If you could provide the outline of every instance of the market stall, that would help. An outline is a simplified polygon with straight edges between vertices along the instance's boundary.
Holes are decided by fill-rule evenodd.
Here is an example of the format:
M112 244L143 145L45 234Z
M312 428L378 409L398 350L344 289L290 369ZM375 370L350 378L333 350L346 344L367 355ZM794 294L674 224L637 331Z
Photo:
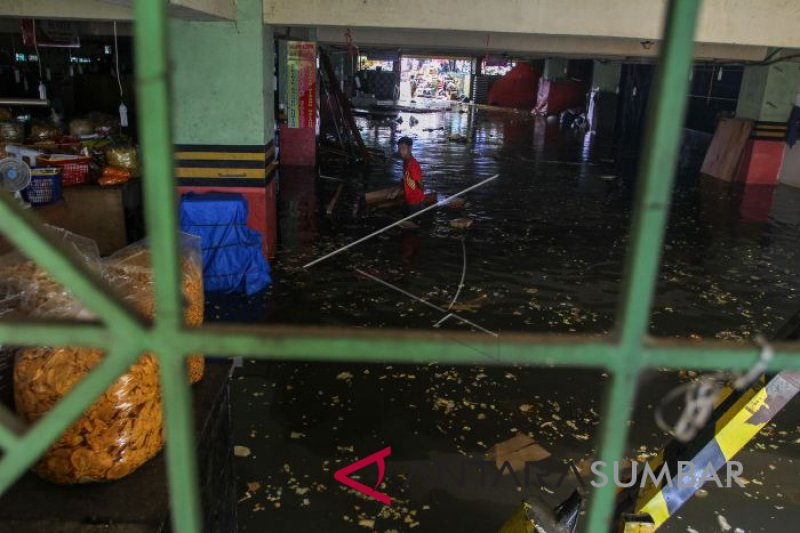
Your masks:
M6 183L12 176L19 179L21 175L29 176L18 195L21 202L32 209L47 222L90 238L98 242L102 254L108 255L143 236L138 151L132 139L119 133L121 128L117 117L96 113L71 120L66 126L41 118L24 122L19 119L25 113L10 108L0 110L0 160L5 163L0 172L0 180ZM8 244L0 240L0 253L9 250Z

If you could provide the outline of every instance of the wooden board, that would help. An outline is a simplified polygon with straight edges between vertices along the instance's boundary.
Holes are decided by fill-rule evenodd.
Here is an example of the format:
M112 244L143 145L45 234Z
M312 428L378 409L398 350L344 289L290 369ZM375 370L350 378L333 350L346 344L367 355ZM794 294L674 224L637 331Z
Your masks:
M367 205L370 205L383 202L399 200L403 199L403 191L402 187L397 186L369 192L364 194L364 200Z
M705 156L701 170L702 174L729 182L734 181L743 155L754 124L752 120L731 118L722 118L719 122L708 150Z
M141 225L141 216L133 213L141 211L141 202L138 179L126 184L106 187L95 185L81 185L62 188L63 200L55 204L30 208L44 223L65 229L96 241L98 245L101 255L108 255L127 245L131 241L143 237L129 225ZM11 251L15 248L5 239L0 236L0 255ZM125 205L130 202L137 205Z
M368 192L364 194L364 204L369 207L379 209L405 205L405 200L404 192L402 187L389 187L389 188ZM434 192L429 192L425 194L424 201L426 207L434 204L438 201L438 195Z

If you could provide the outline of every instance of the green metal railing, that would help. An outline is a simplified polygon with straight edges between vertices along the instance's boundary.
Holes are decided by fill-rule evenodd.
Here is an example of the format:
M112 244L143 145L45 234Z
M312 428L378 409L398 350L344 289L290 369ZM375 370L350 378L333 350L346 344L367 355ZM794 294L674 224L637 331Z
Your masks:
M180 532L198 532L202 528L188 380L183 362L187 354L195 353L303 360L418 363L434 361L455 364L486 363L486 359L477 360L475 347L498 352L500 364L559 365L603 368L613 376L602 413L600 459L609 463L623 456L638 374L646 368L746 369L758 359L756 348L722 343L666 342L648 338L648 329L683 120L693 49L693 38L699 7L698 0L673 0L668 7L663 50L650 106L634 217L616 333L604 340L579 336L553 336L509 334L490 340L484 335L383 330L372 331L317 328L209 326L189 330L183 326L176 232L176 203L170 123L166 1L158 0L134 1L136 72L139 101L144 190L155 280L157 319L151 324L141 319L105 287L104 282L44 233L39 222L4 193L0 198L0 229L20 249L46 269L103 319L103 325L0 321L0 343L8 345L71 345L103 348L107 354L103 361L39 422L27 429L10 410L0 407L0 446L5 451L0 464L0 492L6 491L69 426L143 351L155 352L160 358L165 414L168 473L174 529ZM610 484L593 492L588 522L591 533L609 531L615 488ZM795 345L778 345L769 369L800 369L800 348Z

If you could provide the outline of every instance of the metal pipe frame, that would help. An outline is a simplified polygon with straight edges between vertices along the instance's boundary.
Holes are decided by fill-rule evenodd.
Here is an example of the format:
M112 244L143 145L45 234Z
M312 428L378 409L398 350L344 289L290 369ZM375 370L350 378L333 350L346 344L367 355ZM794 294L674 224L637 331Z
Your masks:
M196 533L202 530L189 386L184 365L186 355L195 352L228 356L246 356L266 359L413 363L434 361L450 364L488 364L475 347L498 354L495 363L603 368L612 376L604 405L600 441L600 459L609 463L623 457L638 375L647 368L748 369L758 360L757 349L741 345L655 340L647 336L686 103L699 0L673 0L669 1L662 54L647 117L647 130L622 294L615 333L607 338L510 334L495 340L480 334L430 332L345 330L330 328L213 326L193 329L183 327L176 230L177 219L171 135L166 3L161 0L138 0L134 3L136 79L142 116L140 122L146 218L151 241L157 311L155 323L147 323L114 297L108 287L41 229L41 223L4 193L0 197L1 230L10 240L103 318L103 324L40 322L0 322L0 343L11 345L82 345L105 349L106 358L35 426L27 428L7 410L0 411L0 446L5 452L0 463L0 492L6 491L96 398L144 352L151 351L160 357L167 441L166 451L173 527L177 532ZM592 493L587 531L596 533L608 531L613 519L614 487L610 484ZM800 347L796 344L779 344L769 369L800 369Z

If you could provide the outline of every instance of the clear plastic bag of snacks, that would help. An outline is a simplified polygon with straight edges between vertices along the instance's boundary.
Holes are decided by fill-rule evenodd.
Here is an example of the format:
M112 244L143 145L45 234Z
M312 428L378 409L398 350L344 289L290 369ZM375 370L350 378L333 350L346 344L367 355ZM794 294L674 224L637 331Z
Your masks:
M155 307L153 279L148 241L146 239L130 245L115 253L104 261L105 274L111 285L117 289L121 297L129 302L144 316L151 319L155 318ZM182 276L182 292L185 304L184 317L186 325L190 327L203 325L204 299L202 257L199 237L179 232L180 257ZM199 381L202 377L204 369L204 359L200 354L187 357L187 363L191 384Z

